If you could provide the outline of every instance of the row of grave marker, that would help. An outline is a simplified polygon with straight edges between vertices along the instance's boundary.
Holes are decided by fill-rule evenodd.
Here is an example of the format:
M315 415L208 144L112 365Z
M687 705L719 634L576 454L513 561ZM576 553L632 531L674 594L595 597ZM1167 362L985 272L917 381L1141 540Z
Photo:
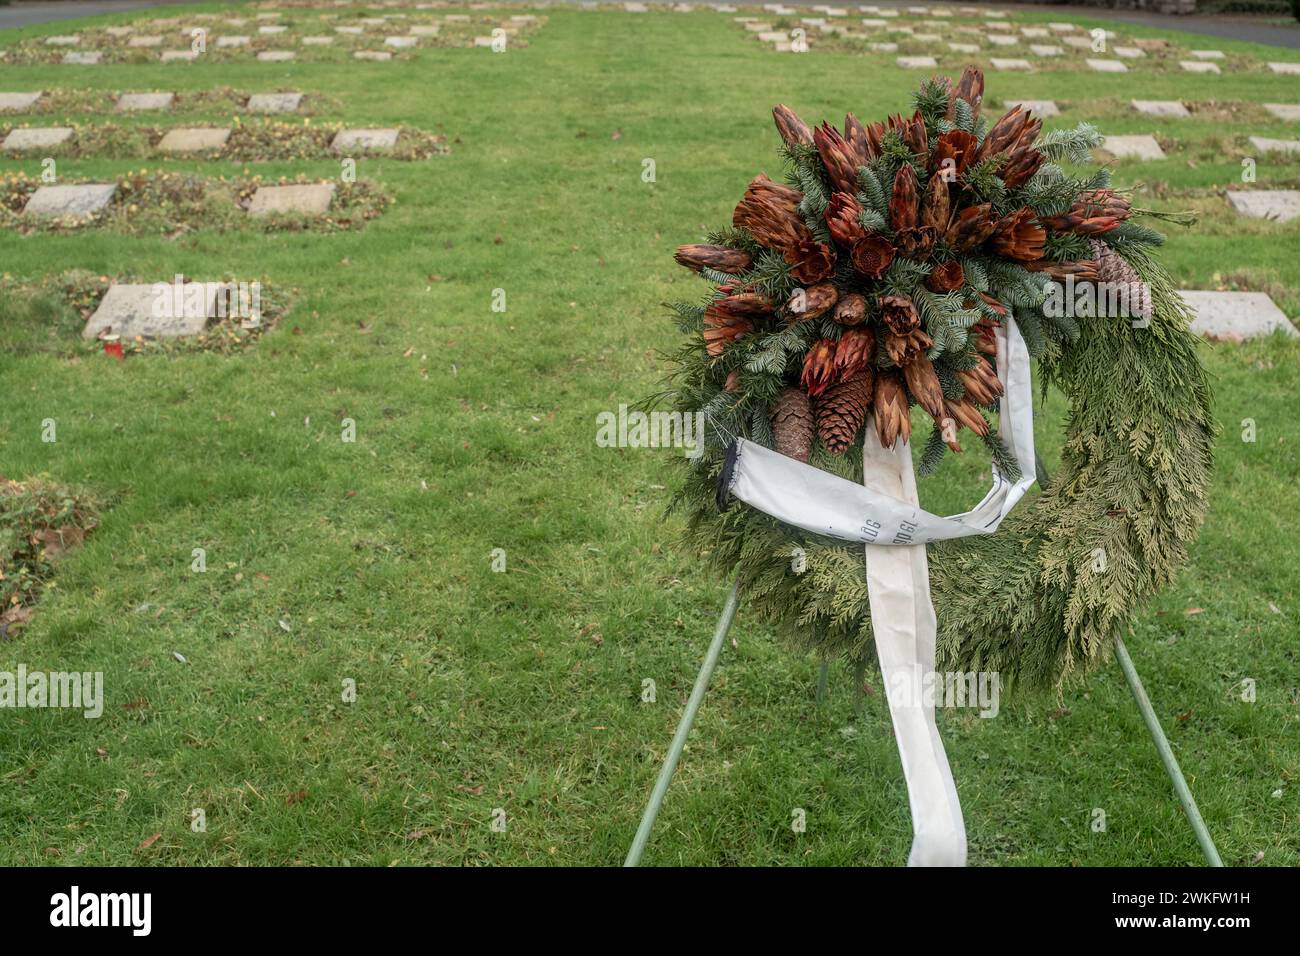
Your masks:
M178 127L167 131L156 145L157 149L164 152L199 152L222 149L232 132L232 127ZM0 144L0 150L20 151L51 148L68 142L76 131L70 127L21 127L12 129ZM331 141L331 148L337 151L362 150L384 150L396 147L400 133L398 128L351 128L339 130Z
M165 110L170 109L175 99L175 92L165 91L161 92L123 92L115 99L115 111L122 112ZM261 113L280 113L297 112L304 96L302 92L278 92L249 95L244 107L248 112ZM36 107L45 91L29 91L25 92L0 92L0 113L21 113Z

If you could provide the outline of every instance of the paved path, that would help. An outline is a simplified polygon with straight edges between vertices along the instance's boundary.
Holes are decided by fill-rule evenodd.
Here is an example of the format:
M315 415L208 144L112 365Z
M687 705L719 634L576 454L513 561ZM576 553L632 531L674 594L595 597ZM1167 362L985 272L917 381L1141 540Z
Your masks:
M67 2L20 2L0 7L0 29L19 27L81 17L135 10L171 3L181 3L187 0L67 0Z

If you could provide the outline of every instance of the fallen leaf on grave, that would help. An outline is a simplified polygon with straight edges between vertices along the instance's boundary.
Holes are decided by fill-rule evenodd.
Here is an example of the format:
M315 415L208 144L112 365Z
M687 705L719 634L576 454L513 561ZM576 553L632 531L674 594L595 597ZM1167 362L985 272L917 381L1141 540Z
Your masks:
M255 575L257 579L265 582L269 582L271 580L270 576L264 573L259 572Z
M1269 609L1275 614L1280 614L1282 613L1280 609L1277 605L1270 601L1268 604Z
M144 839L137 847L137 851L145 851L161 838L162 834L160 831Z
M1176 719L1182 722L1188 721L1194 712L1190 710L1182 714L1177 715Z
M147 709L149 706L147 699L139 698L126 702L123 706L123 710L131 711L143 709Z
M81 529L74 526L61 529L53 530L42 530L35 535L41 543L47 559L52 560L57 559L67 552L81 545L86 533Z
M187 659L181 653L173 651L173 655L174 659L178 662L184 664L188 663Z
M409 347L403 354L403 358L408 358L414 355L417 350L413 347Z
M1204 609L1199 607L1194 607L1185 609L1185 615L1190 616L1197 615L1203 613Z
M108 753L106 749L101 747L96 747L95 753L102 758L108 758Z
M291 806L306 799L308 795L308 791L305 789L302 789L290 794L286 798L286 804Z
M291 633L292 629L290 624L282 619L277 622L280 628L287 633Z
M350 498L354 498L357 494L356 490L348 489L345 494L345 497Z

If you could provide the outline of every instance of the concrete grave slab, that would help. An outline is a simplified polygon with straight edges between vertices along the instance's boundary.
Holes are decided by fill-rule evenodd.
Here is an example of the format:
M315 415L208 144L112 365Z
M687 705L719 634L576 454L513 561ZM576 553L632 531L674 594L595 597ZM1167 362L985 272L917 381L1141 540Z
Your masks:
M392 59L392 53L387 51L357 51L353 53L354 58L361 60L378 61L388 61Z
M900 46L894 42L874 42L868 44L869 49L876 52L892 53L896 53Z
M164 152L195 152L217 150L225 145L231 133L231 128L176 128L167 132L157 144L157 149Z
M331 141L331 148L339 151L353 149L369 150L378 149L390 149L396 146L400 131L396 128L357 128L340 130Z
M246 105L246 109L251 112L268 113L276 113L297 112L304 94L300 92L278 92L280 93L254 94L250 96Z
M1220 60L1225 58L1225 54L1220 50L1190 50L1190 55L1197 60Z
M1020 39L1015 36L1008 36L992 34L986 36L985 39L988 43L999 46L1007 46L1018 45Z
M93 339L105 332L130 339L137 337L176 337L200 334L216 311L217 298L224 283L217 282L173 284L160 282L155 284L112 284L82 331L83 338Z
M134 28L129 26L111 26L105 28L104 32L116 38L121 38L129 35L134 32Z
M1088 37L1070 36L1065 36L1061 38L1061 42L1071 47L1086 51L1091 51L1092 47L1092 42Z
M75 46L80 44L80 35L57 35L48 37L45 40L46 45L61 46Z
M327 212L336 187L330 183L277 186L260 186L253 197L248 211L250 216L263 216L273 214L295 214L318 215Z
M1146 57L1145 51L1138 47L1120 46L1116 46L1111 48L1115 56L1124 59L1138 59Z
M1300 122L1300 104L1271 104L1267 103L1263 105L1266 110L1276 117L1285 121L1291 121Z
M410 48L417 47L419 43L419 38L412 36L390 36L385 38L384 42L386 46L397 48Z
M140 35L130 37L127 43L128 47L137 48L145 48L160 47L163 43L164 38L160 35Z
M1151 101L1135 99L1131 101L1131 106L1139 112L1148 115L1160 117L1172 117L1185 118L1191 115L1183 103L1179 101Z
M973 44L953 42L947 44L949 50L953 52L972 54L980 52L980 48L977 44Z
M0 112L19 112L33 107L42 95L42 91L34 92L0 92Z
M99 51L76 51L63 54L61 62L64 64L73 65L96 65L101 62L103 54Z
M1035 55L1043 57L1050 57L1062 55L1064 51L1062 47L1051 45L1042 45L1034 44L1029 47L1031 52Z
M335 32L344 35L360 35L364 34L364 28L355 26L340 26L334 28Z
M1122 61L1103 59L1087 58L1085 62L1092 70L1099 72L1116 73L1123 73L1128 72L1128 68Z
M1192 331L1208 338L1232 341L1240 341L1266 336L1279 329L1290 338L1300 335L1293 324L1266 293L1254 292L1227 292L1192 290L1180 290L1178 294L1184 299L1194 315L1190 325Z
M198 59L199 55L198 51L190 50L179 51L177 50L170 50L161 52L160 59L161 62L192 62Z
M34 127L12 129L0 145L4 150L20 150L49 148L67 142L73 135L74 130L69 127L53 127L49 128Z
M154 93L124 93L119 96L115 105L116 112L126 112L169 109L173 102L176 95L172 92L156 92Z
M433 37L439 35L440 29L439 25L417 25L410 28L408 32L410 35L420 37Z
M1143 160L1160 160L1165 159L1166 155L1152 135L1130 135L1128 136L1108 136L1104 138L1101 148L1117 158L1133 158Z
M335 37L329 36L303 36L299 41L305 46L327 46L332 45L335 41Z
M996 58L991 58L991 63L994 69L1000 71L1028 71L1034 69L1029 60L1010 58Z
M296 59L296 54L292 51L264 51L257 54L257 60L261 62L287 62Z
M222 48L244 46L249 45L251 37L243 35L225 35L216 38L216 46Z
M1220 74L1221 70L1217 64L1211 62L1191 61L1180 61L1180 65L1183 70L1187 72L1197 73Z
M1020 31L1021 35L1027 38L1044 38L1051 35L1051 31L1045 28L1035 27L1023 27Z
M32 194L24 210L24 214L44 218L55 218L67 216L85 217L105 209L118 189L116 183L104 184L56 185L43 185Z
M905 69L932 69L937 67L937 60L931 56L902 56L897 58L896 63L898 67Z
M1252 190L1250 191L1228 191L1227 196L1230 203L1237 212L1248 217L1272 220L1279 222L1288 222L1300 216L1300 190Z
M1300 75L1300 62L1269 62L1269 67L1275 74L1296 75Z
M1003 101L1003 105L1008 109L1018 106L1040 117L1047 117L1060 115L1060 111L1054 100L1020 100L1008 99Z
M1274 152L1293 153L1300 152L1300 140L1286 140L1253 136L1248 139L1254 148L1263 152Z
M265 35L275 35L287 32L288 27L283 25L266 25L258 27L258 33Z

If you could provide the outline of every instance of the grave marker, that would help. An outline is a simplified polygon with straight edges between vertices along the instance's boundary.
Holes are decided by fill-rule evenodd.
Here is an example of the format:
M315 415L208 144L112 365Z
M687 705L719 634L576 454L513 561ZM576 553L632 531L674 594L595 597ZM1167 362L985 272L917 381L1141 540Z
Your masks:
M66 216L89 216L105 208L116 192L116 183L109 184L43 185L32 194L24 210L24 214L44 218L56 218Z

